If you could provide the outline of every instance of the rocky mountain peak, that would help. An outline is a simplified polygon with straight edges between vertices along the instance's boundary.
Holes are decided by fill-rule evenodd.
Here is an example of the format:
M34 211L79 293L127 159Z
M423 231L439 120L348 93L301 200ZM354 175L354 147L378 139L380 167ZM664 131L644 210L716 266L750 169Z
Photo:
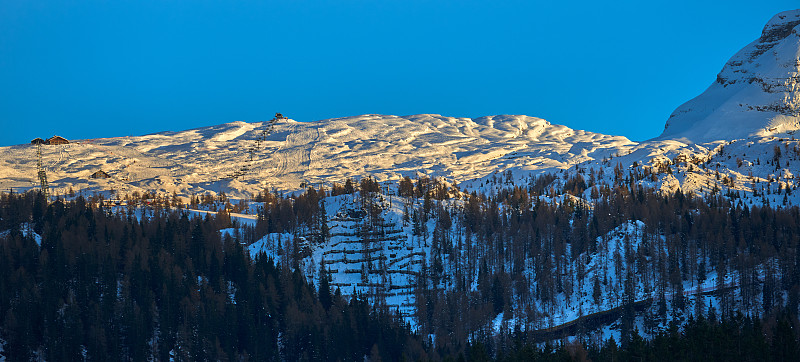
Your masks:
M791 132L800 128L800 9L778 13L765 26L760 37L736 53L725 65L715 81L705 92L677 108L670 117L660 139L681 139L693 142L706 142L724 139L735 139L753 136L768 136L776 133Z

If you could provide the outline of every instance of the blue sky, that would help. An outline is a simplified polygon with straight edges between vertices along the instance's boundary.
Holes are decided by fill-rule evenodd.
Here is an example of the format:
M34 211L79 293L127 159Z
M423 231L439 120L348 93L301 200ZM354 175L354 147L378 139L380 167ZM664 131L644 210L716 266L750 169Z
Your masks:
M326 1L180 1L0 0L0 145L27 143L30 139L58 134L70 138L114 137L193 128L239 120L266 121L277 111L301 122L371 113L402 115L429 113L468 118L498 114L526 114L575 128L645 140L659 135L671 111L709 86L729 56L758 37L764 24L774 13L798 7L796 1L574 1L568 2L512 1L348 0Z

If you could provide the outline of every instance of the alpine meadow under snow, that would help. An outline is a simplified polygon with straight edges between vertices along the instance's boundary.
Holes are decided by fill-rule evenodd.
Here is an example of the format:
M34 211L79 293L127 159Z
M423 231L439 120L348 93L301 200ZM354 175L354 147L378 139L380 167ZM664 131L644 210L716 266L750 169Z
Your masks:
M800 9L774 15L759 38L731 57L708 90L674 110L661 135L645 142L578 130L523 115L499 115L470 119L427 114L406 116L366 115L302 123L281 117L261 122L236 122L178 132L84 140L40 147L53 202L34 192L39 188L37 144L0 147L0 242L0 262L10 279L2 287L30 284L35 296L51 275L28 277L25 270L71 253L66 242L87 231L114 271L98 278L97 295L71 287L87 276L76 266L52 297L64 306L43 324L81 325L63 316L78 299L109 307L93 315L131 309L153 320L145 327L120 317L117 338L126 346L81 340L38 343L22 325L14 313L27 310L19 294L0 304L0 344L11 358L48 356L56 346L95 356L105 352L120 358L243 358L258 349L259 357L285 360L338 358L436 359L481 356L516 359L532 344L542 356L559 356L544 342L557 342L577 360L586 345L595 359L606 360L610 339L653 359L662 350L656 341L694 329L696 320L733 321L741 338L752 330L770 329L770 340L749 345L753 354L770 344L774 359L798 351L795 328L800 310L800 197L796 175L800 168L800 23ZM215 340L213 328L191 318L208 311L171 298L133 297L140 286L121 273L131 269L166 274L198 303L253 317L242 310L263 302L269 328L264 346L253 346L249 329ZM340 352L330 338L323 344L310 335L334 333L313 324L316 317L336 324L347 318L333 315L369 310L385 328L378 339L362 338L354 349ZM236 273L228 255L235 252L246 256L249 274ZM389 353L383 338L389 334L406 343ZM71 221L78 225L63 236L53 227ZM260 284L245 280L256 275L273 278ZM163 267L174 258L181 267ZM254 284L266 297L248 291ZM110 177L90 177L101 170ZM27 252L10 252L21 244ZM794 344L780 342L785 334Z

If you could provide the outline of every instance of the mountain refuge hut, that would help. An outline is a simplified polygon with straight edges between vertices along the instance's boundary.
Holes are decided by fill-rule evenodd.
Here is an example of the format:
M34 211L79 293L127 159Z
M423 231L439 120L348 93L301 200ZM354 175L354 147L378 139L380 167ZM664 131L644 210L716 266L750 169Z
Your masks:
M60 136L54 135L53 137L49 138L45 141L45 144L50 145L60 145L69 144L70 142L66 139Z
M90 177L94 179L101 178L110 178L110 175L105 172L101 170L98 170L90 176Z

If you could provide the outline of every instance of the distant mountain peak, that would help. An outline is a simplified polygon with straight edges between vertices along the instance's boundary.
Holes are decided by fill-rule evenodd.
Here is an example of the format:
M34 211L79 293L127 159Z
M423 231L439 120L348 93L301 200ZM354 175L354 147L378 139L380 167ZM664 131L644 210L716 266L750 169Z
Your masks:
M659 139L680 139L691 142L705 142L743 138L751 136L763 136L800 129L800 9L778 13L766 24L760 37L736 53L725 65L714 83L702 94L678 107L671 115Z

